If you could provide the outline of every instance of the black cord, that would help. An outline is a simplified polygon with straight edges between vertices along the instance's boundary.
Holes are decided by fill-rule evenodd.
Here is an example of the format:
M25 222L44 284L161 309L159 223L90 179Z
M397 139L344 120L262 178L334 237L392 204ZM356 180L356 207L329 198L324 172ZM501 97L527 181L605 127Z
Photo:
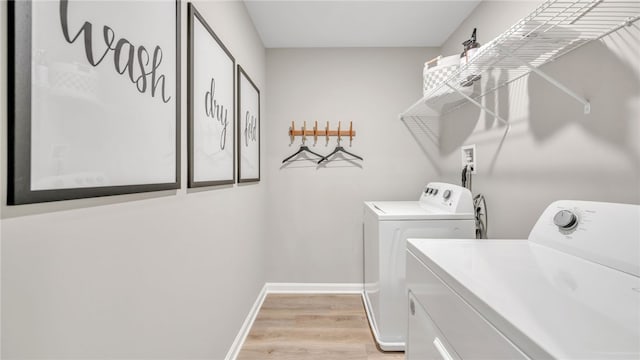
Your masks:
M466 185L467 179L466 174L467 168L465 167L467 166L463 167L461 177L461 183L462 187L467 187Z

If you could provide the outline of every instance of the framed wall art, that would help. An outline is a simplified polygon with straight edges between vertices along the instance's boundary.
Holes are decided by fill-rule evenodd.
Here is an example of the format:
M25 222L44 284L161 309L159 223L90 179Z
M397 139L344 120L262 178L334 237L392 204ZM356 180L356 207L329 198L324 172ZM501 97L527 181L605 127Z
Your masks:
M237 68L238 87L237 91L238 95L238 182L255 182L260 181L260 94L259 90L255 84L239 64Z
M235 183L235 151L234 147L235 111L235 59L193 5L189 2L188 9L189 24L188 29L189 46L188 57L188 108L189 174L188 187L199 187Z
M171 189L179 188L180 148L180 3L174 0L140 1L9 1L8 140L8 204L12 205Z

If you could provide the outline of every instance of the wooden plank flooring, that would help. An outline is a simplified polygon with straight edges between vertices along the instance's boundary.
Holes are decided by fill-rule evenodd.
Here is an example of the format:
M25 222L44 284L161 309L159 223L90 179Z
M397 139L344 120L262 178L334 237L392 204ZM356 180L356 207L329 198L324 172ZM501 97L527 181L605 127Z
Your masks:
M276 359L283 360L293 359L298 360L399 360L404 359L404 352L381 352L376 346L370 330L360 295L310 295L268 294L238 356L238 360Z

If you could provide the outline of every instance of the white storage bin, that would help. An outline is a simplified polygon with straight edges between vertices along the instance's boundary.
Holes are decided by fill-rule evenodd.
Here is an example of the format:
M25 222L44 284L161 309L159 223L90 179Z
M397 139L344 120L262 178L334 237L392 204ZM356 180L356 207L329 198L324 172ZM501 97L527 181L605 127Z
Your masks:
M435 60L432 60L426 63L423 72L423 95L427 94L429 90L438 85L446 78L459 69L460 63L460 54L449 56L442 58L440 57ZM430 67L435 61L436 65Z

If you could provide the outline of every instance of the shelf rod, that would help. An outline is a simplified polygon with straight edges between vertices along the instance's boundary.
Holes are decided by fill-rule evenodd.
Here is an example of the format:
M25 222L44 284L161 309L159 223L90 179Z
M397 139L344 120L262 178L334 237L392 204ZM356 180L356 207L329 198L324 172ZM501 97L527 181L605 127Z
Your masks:
M595 40L599 40L608 35L626 26L628 27L632 26L633 23L639 20L640 20L640 16L636 16L634 17L630 17L628 18L622 23L596 38L598 39Z
M590 105L589 101L581 97L574 92L570 89L550 76L543 72L538 68L523 60L516 56L508 50L502 47L497 46L497 50L517 61L528 68L533 72L537 74L543 78L578 101L583 104L584 108L584 113L589 115L590 111Z
M504 119L474 99L448 83L444 84L465 98L470 102L486 112L487 113L494 117L508 127L505 132L506 133L510 128L510 124Z

